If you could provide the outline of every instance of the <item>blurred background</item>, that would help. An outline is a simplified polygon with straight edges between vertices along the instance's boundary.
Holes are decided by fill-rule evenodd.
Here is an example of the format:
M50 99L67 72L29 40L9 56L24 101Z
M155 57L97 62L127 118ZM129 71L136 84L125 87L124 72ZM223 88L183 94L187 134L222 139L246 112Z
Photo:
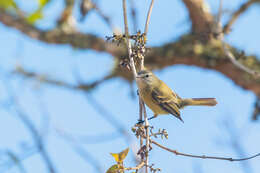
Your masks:
M116 46L106 40L106 36L112 36L114 32L123 34L123 16L121 0L106 1L102 0L26 0L0 0L0 140L0 173L28 172L51 173L88 172L104 172L116 162L109 153L119 152L130 146L130 153L127 157L125 163L128 167L136 165L134 156L138 149L138 142L131 130L139 116L138 99L136 93L137 88L131 77L123 74L130 73L120 69L120 62L122 46ZM197 64L193 61L185 63L169 63L160 57L172 56L162 52L154 61L147 59L147 66L154 70L155 74L165 82L182 97L215 97L219 104L215 107L189 107L181 111L184 124L172 116L161 116L149 122L156 129L166 129L169 135L169 140L156 139L165 146L186 153L201 155L208 155L237 158L249 156L260 152L260 124L258 118L260 104L258 100L260 84L259 80L232 66L221 71L221 65L231 62L227 60L218 66L210 65L202 69L201 60L197 58ZM188 8L189 2L202 3L204 8L213 18L218 14L219 1L213 0L202 1L189 0L155 1L148 36L148 47L156 50L170 44L179 43L183 36L196 33ZM154 163L156 168L161 168L163 172L204 173L230 172L243 173L256 173L260 171L260 157L242 162L233 162L213 160L205 160L176 156L155 146L150 153L150 163ZM225 41L243 56L241 63L250 55L255 55L254 66L259 71L260 43L259 2L254 0L246 8L231 27L230 33L225 36ZM138 30L143 30L150 1L146 0L132 0L128 2L130 32L134 33ZM228 22L233 14L249 1L244 0L223 1L223 9L222 20L223 25ZM152 113L148 108L148 115L152 117ZM189 52L190 58L194 55Z

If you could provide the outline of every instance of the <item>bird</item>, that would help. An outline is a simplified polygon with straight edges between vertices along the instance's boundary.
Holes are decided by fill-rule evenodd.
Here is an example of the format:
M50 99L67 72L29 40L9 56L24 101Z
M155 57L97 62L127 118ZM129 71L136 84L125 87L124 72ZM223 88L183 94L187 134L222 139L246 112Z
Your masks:
M149 120L157 117L158 115L169 114L173 115L181 121L184 122L180 114L180 109L182 109L187 106L214 106L218 103L217 102L215 98L182 98L169 88L166 83L165 83L153 74L151 71L144 69L137 73L136 80L138 88L138 91L139 95L146 105L153 111L154 115L153 117L149 118Z

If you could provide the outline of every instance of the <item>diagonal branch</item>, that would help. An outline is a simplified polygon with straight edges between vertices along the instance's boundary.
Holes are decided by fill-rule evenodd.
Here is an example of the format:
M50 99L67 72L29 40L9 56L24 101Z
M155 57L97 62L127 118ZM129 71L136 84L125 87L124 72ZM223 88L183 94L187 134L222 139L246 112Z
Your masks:
M225 25L223 28L223 33L227 34L228 32L229 34L230 30L231 27L240 16L241 15L252 5L257 2L260 2L259 0L248 0L248 1L241 5L238 10L233 13L230 19Z
M6 88L10 98L10 102L11 102L13 107L8 107L8 109L13 110L24 125L29 131L37 147L42 158L45 163L47 168L50 173L56 173L56 169L45 147L40 134L39 133L37 129L33 123L29 118L22 108L18 101L18 99L13 93L11 85L9 85L9 83L5 81L5 83L7 86Z

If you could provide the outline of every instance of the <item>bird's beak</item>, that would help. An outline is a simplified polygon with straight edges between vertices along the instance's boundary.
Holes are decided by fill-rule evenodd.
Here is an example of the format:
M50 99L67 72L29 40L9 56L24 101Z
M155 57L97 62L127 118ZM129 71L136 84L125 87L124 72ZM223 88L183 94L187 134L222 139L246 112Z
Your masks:
M136 76L136 78L141 78L141 76Z

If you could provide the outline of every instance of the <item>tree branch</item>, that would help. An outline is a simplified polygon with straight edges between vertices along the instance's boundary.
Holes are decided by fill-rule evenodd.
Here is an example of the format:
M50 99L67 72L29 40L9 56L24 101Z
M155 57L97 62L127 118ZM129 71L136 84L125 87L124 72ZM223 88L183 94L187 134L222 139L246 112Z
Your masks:
M175 154L175 155L179 155L187 157L197 158L204 159L212 159L219 160L236 161L243 161L255 158L256 157L260 156L260 153L254 155L249 157L238 159L229 158L223 157L207 156L203 155L195 155L183 153L176 151L178 150L173 150L162 145L152 140L151 139L151 143L152 143L161 148L165 150Z
M256 96L260 96L260 80L250 76L242 70L237 68L233 63L226 59L220 42L216 42L205 45L198 40L195 39L193 35L183 35L180 39L172 43L165 44L159 47L152 47L146 56L146 67L153 69L161 69L170 66L180 64L191 65L214 70L220 72L232 80L239 86L245 89L250 90L255 93ZM62 44L69 44L76 48L91 49L98 51L106 52L118 58L126 56L125 49L121 47L118 47L111 43L107 43L103 40L93 35L75 32L68 34L67 33L52 31L43 31L29 24L24 20L18 17L15 17L9 14L2 9L0 9L0 22L8 26L13 27L21 31L25 34L34 39L43 41L47 43ZM238 60L240 63L253 70L260 69L260 62L257 57L246 55ZM128 71L122 69L115 66L114 72L114 77L118 76L131 81L133 78ZM231 48L231 52L237 57L241 57L241 51Z
M230 19L225 25L223 28L223 33L227 34L228 32L229 34L230 30L231 27L240 16L241 15L253 4L257 2L260 2L259 0L248 0L248 1L241 5L238 10L233 13Z
M142 162L140 164L135 167L124 168L124 170L138 170L142 168L145 164L146 163Z
M214 19L209 10L208 5L204 0L182 0L186 6L189 12L189 15L192 22L192 29L193 33L198 34L205 34L205 36L209 35L211 32L211 26L214 21Z
M151 0L150 6L149 9L146 20L144 33L146 36L148 32L148 28L151 16L152 11L154 4L154 0Z
M69 44L73 47L84 49L92 49L98 51L106 51L111 53L114 51L110 52L109 50L113 47L110 43L110 46L106 47L106 42L102 39L97 37L97 36L90 34L86 34L79 32L71 32L67 33L62 31L62 30L57 29L49 30L42 30L28 23L25 19L25 18L18 16L14 16L10 14L6 11L4 9L0 8L0 22L1 22L7 26L15 28L31 38L42 41L47 43L58 44Z

